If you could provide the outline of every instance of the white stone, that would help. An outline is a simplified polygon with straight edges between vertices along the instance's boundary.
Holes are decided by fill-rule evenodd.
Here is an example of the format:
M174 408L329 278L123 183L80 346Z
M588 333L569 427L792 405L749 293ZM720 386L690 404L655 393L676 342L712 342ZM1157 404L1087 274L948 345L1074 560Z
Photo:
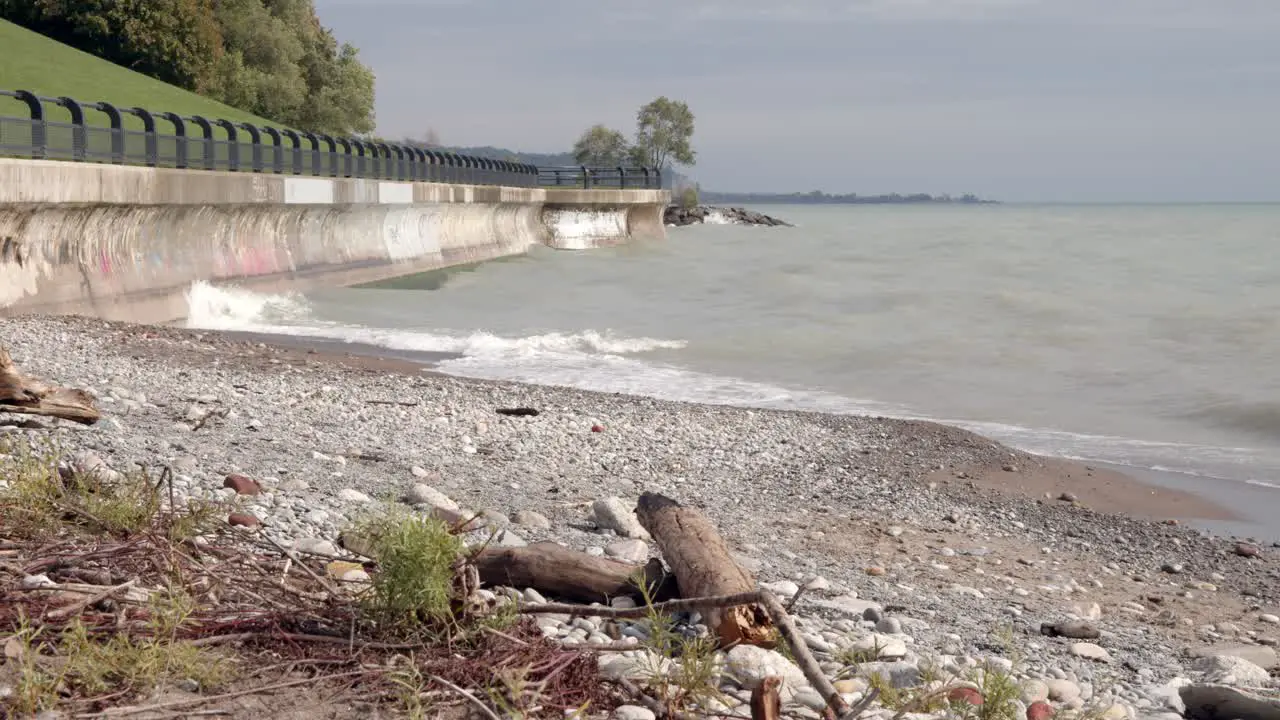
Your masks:
M740 645L733 647L726 655L726 673L736 680L741 686L749 690L757 688L766 676L777 676L784 682L779 694L785 703L796 691L808 687L808 683L799 667L778 652L751 645Z
M594 501L593 506L593 514L596 524L602 529L612 530L622 536L646 540L651 539L649 534L641 525L634 512L634 506L615 496Z
M1043 681L1036 679L1027 679L1022 682L1020 688L1020 698L1024 703L1031 704L1040 701L1047 701L1049 697L1050 691L1048 684Z
M1275 624L1280 624L1280 616L1272 614L1263 614L1259 616L1259 620L1266 623Z
M1068 702L1072 700L1081 698L1082 691L1078 684L1070 680L1054 678L1045 681L1048 691L1048 696L1050 700L1061 702Z
M890 636L876 633L857 640L851 647L854 651L869 654L876 651L876 658L885 660L900 659L907 655L907 647L903 640Z
M1070 647L1071 654L1082 658L1105 663L1111 662L1111 658L1107 650L1098 645L1093 643L1082 642L1072 644Z
M642 706L630 705L623 705L616 708L613 712L612 716L613 720L656 720L656 714L651 710Z
M777 582L761 583L761 587L771 592L784 600L794 597L799 590L799 586L794 582L787 580L775 581Z
M432 478L432 474L424 468L417 466L411 467L411 473L415 478L424 479Z
M645 679L668 674L672 667L672 661L648 650L644 650L632 655L630 650L626 654L604 654L599 657L599 667L600 675L606 679L615 680L620 678L633 679Z
M302 552L323 555L338 555L338 548L332 542L318 538L308 537L296 540L292 549Z
M40 574L36 575L29 575L22 578L20 584L23 589L29 590L47 587L53 587L57 585L46 574Z
M361 503L368 503L373 500L367 495L359 491L350 488L346 488L339 491L337 494L338 499L346 502Z
M523 538L508 530L504 529L497 532L493 537L492 544L502 547L524 547L528 544Z
M532 511L522 510L514 513L511 517L511 521L518 525L536 529L550 529L552 525L551 521L547 518L539 513Z
M610 544L604 549L607 555L622 561L634 563L642 563L648 560L650 551L648 546L643 540L635 539L625 539Z
M406 493L404 498L406 502L412 505L427 505L431 507L451 511L458 511L459 505L443 493L428 485L420 483L411 487Z

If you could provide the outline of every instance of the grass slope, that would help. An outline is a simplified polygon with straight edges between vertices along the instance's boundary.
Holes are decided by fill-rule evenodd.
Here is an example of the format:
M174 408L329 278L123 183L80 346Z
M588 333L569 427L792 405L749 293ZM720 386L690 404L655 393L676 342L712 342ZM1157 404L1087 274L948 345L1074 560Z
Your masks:
M259 125L277 125L264 119L114 64L78 50L6 21L0 22L0 90L28 90L45 97L67 96L84 103L107 101L119 107L141 107L151 111L173 111L187 116L199 114L212 119L222 118ZM0 116L27 117L26 105L11 98L0 97ZM105 126L109 124L105 114L91 110L85 113L89 124ZM54 107L47 110L49 120L66 121L70 118L65 110ZM141 129L140 120L131 117L126 119L127 127Z

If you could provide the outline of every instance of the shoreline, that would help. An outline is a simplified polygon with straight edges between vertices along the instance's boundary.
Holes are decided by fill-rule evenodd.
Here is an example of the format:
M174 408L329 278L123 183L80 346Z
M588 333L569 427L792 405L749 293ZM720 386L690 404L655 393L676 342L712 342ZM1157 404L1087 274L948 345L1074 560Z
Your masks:
M1078 709L1094 697L1160 713L1176 707L1168 688L1186 676L1205 676L1191 655L1246 652L1263 666L1280 669L1280 551L1265 546L1251 550L1157 515L1177 512L1233 523L1230 511L1194 494L1142 482L1110 469L1022 453L965 430L928 422L682 403L643 397L449 376L414 362L339 352L348 346L288 347L222 333L61 317L0 318L0 335L21 370L48 382L93 390L104 420L89 428L48 421L0 420L0 436L55 443L61 453L87 453L115 470L172 468L176 495L233 500L223 480L237 473L260 482L263 493L237 501L261 522L260 532L288 547L337 552L335 540L356 519L403 502L480 513L505 545L550 541L597 555L628 542L592 515L592 504L610 497L631 503L643 491L659 492L706 512L744 568L784 596L809 587L800 606L806 627L900 639L913 662L949 662L962 668L1020 657L1019 678L1030 683L1062 680L1083 693L1059 702ZM1114 659L1102 663L1077 654L1073 643L1041 634L1041 625L1079 617L1098 627L1097 643ZM1111 513L1127 501L1157 513L1152 521ZM1075 502L1044 498L1059 487L1074 487ZM498 409L537 408L537 416L511 417ZM1005 627L1011 644L1002 650L991 641ZM887 616L869 620L864 607Z
M1208 533L1237 537L1268 543L1280 543L1280 492L1223 479L1207 478L1185 473L1018 451L1032 460L1011 473L1001 468L962 469L929 474L928 481L944 483L969 482L992 491L1015 494L1030 499L1056 500L1066 492L1082 506L1141 520L1163 521L1177 520ZM440 374L435 369L439 362L464 357L462 353L398 350L372 344L318 337L244 331L190 329L179 326L164 326L169 330L200 336L214 335L228 340L271 348L292 363L335 363L347 367L409 375ZM524 383L449 376L472 382L520 385ZM909 420L962 432L969 432L945 423L926 420ZM679 403L709 407L747 407L734 405ZM617 393L574 389L578 392L612 395ZM826 415L819 411L779 411ZM977 434L992 444L1004 444Z

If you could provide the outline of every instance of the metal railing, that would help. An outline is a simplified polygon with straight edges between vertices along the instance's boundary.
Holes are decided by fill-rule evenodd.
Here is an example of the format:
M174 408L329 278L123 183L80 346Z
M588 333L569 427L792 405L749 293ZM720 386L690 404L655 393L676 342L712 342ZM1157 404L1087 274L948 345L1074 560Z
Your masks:
M586 168L541 169L533 165L363 138L341 137L168 112L155 112L135 107L118 107L106 102L85 103L66 97L48 98L26 91L0 91L0 100L11 98L27 106L27 118L0 114L0 156L203 170L281 174L321 177L379 179L520 187L555 186L644 188L662 186L658 171L635 168L590 169ZM66 122L49 120L50 108L61 108L70 119ZM100 113L108 126L86 123L86 112ZM142 130L125 128L126 119Z
M552 187L638 189L659 189L663 186L661 172L657 169L638 167L610 167L564 166L566 167L538 167L538 184L545 187Z

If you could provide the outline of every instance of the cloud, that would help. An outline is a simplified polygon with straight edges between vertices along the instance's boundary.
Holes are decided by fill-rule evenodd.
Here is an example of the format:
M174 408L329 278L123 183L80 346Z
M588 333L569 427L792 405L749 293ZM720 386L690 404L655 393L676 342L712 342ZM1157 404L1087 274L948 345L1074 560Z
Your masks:
M1007 199L1170 199L1207 197L1274 198L1272 173L1261 160L1280 151L1273 127L1280 111L1275 85L1280 66L1274 38L1280 29L1280 3L1267 0L800 0L783 3L754 0L652 0L642 3L554 0L545 3L445 0L316 0L322 20L342 39L353 42L378 74L378 129L387 135L418 134L433 126L447 142L551 150L566 149L580 130L598 121L629 130L637 107L660 93L688 101L697 116L698 178L708 187L773 190L793 189L975 191Z

